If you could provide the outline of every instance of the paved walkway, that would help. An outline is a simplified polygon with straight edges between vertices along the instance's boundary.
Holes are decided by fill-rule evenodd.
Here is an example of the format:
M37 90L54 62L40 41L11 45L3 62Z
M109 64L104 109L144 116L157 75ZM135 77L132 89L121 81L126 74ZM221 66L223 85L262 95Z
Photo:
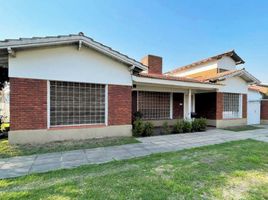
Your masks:
M209 130L206 132L181 134L162 136L157 136L137 139L142 143L108 147L104 147L91 149L70 151L27 156L23 156L4 159L0 159L0 179L22 176L27 174L51 171L53 170L71 168L88 164L96 164L109 162L115 160L120 160L127 159L149 155L154 153L175 151L190 148L222 143L230 141L241 140L250 138L262 141L268 142L268 125L266 128L257 130L240 132L233 132L215 129Z

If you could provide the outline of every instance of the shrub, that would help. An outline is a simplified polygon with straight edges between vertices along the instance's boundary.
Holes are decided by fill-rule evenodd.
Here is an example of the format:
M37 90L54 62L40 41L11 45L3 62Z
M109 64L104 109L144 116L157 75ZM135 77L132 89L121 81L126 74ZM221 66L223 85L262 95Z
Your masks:
M140 111L136 111L133 115L134 117L134 121L140 119L142 119L143 115Z
M192 122L192 131L200 132L201 131L205 131L207 126L207 124L206 119L202 118L198 119L194 119Z
M162 132L165 134L170 134L171 132L170 128L168 124L169 123L165 121L162 126Z
M152 123L151 122L147 122L144 124L144 128L142 136L151 136L153 133L153 129L154 127Z
M200 126L199 119L194 119L192 122L192 131L195 132L201 131L200 130Z
M180 120L176 122L173 128L173 132L176 133L183 133L183 122Z
M136 137L141 137L143 135L144 129L144 122L140 119L136 119L133 124L133 136Z
M205 118L201 118L197 120L199 120L199 126L200 130L198 131L206 131L207 127L207 120Z
M192 128L192 123L189 121L185 120L184 119L182 123L183 125L183 131L184 133L188 133L191 132Z

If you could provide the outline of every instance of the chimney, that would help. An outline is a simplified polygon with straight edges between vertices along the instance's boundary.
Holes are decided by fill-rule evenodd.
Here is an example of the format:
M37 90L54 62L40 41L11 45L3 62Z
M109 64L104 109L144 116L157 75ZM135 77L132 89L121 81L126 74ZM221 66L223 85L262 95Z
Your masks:
M152 55L148 55L143 58L142 57L141 63L147 66L148 66L148 73L151 74L162 74L162 57Z

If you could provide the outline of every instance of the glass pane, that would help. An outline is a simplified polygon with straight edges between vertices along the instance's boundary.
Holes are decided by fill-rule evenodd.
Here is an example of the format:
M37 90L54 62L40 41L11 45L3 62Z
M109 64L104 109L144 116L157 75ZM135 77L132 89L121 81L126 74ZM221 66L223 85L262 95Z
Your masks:
M55 81L50 81L50 120L51 126L64 125L69 125L92 124L101 124L105 123L105 85L96 84L78 83L67 82Z

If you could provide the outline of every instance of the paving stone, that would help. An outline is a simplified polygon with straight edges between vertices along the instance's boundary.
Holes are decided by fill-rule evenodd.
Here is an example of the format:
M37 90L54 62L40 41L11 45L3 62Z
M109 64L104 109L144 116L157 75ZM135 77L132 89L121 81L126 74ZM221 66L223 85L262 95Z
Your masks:
M62 162L61 165L62 168L71 168L80 166L88 164L88 160L86 159L82 159L84 160L78 160L70 161Z
M56 170L61 168L61 164L60 162L56 162L56 163L45 164L41 165L33 165L30 170L30 173L40 172L44 172Z
M63 168L71 168L87 164L97 164L109 162L115 160L129 159L135 157L140 157L149 155L153 153L168 152L214 144L250 138L257 140L268 142L268 134L267 129L263 129L238 133L227 131L214 129L202 133L180 134L142 138L138 138L142 143L108 147L103 147L91 149L83 150L43 154L36 156L24 156L5 159L0 159L0 178L7 178L21 176L25 175L29 173L50 171Z
M33 161L19 162L18 161L14 162L9 161L7 162L1 166L1 170L4 169L13 169L25 167L30 167L33 163Z

